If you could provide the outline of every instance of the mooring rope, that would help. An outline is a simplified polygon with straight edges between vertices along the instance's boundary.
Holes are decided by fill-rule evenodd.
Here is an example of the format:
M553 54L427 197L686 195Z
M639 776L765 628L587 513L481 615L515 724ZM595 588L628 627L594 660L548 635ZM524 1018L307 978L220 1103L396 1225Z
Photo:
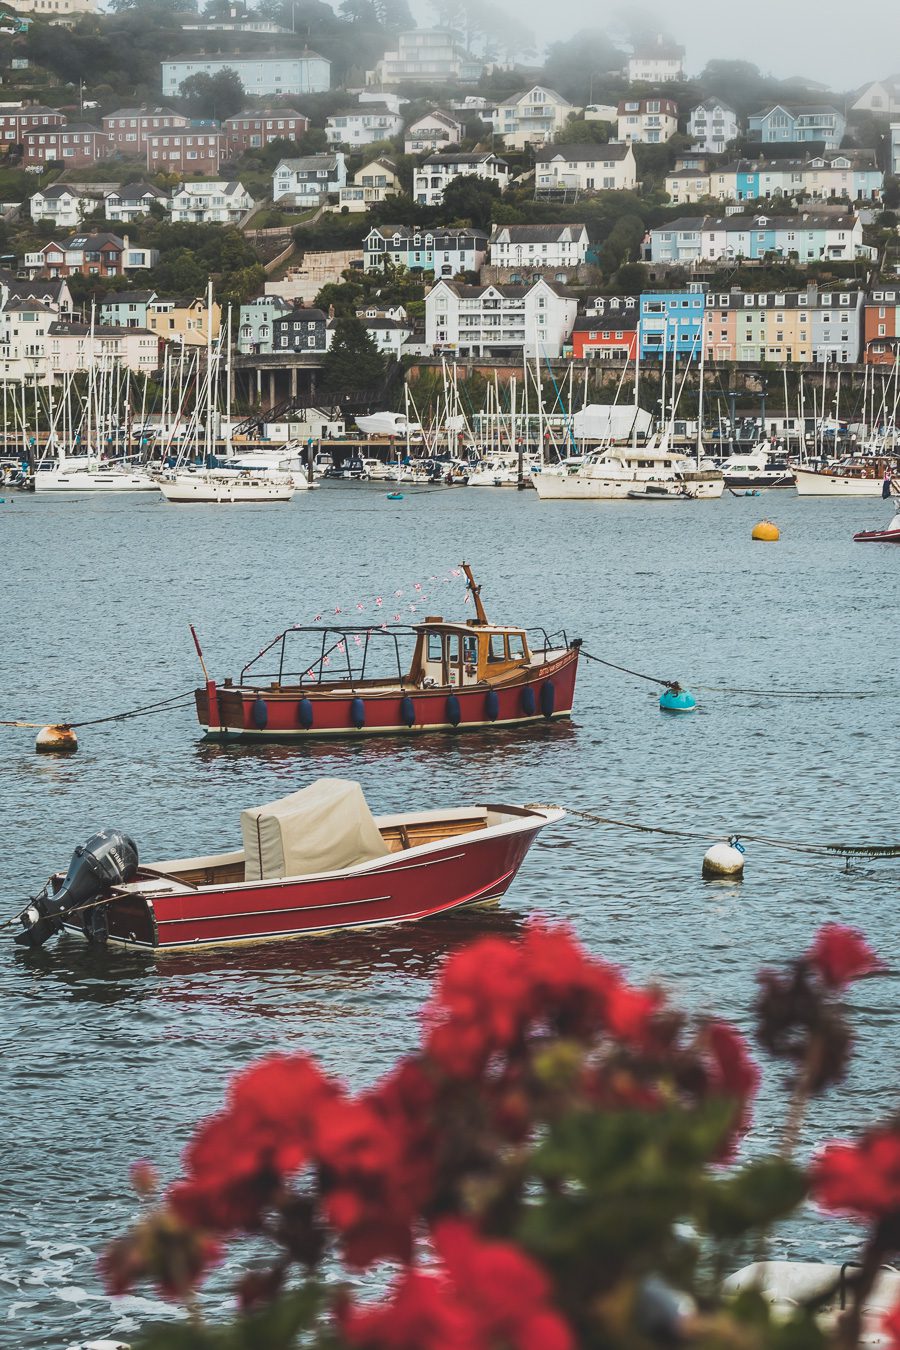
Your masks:
M135 717L175 710L175 705L188 706L186 700L193 700L194 691L190 690L131 710L92 719L70 722L47 719L43 722L19 720L0 720L0 726L27 728L42 728L46 726L55 726L65 729L71 729L111 722L123 721Z
M774 836L734 830L727 832L688 830L672 827L649 825L639 822L609 817L568 806L558 808L576 817L593 823L625 829L640 833L653 834L702 842L737 839L788 851L821 856L835 856L877 858L900 857L900 844L882 845L853 844L790 840ZM549 804L540 804L542 810Z
M727 693L769 698L800 699L810 698L853 699L883 698L892 696L892 691L826 690L794 690L760 689L737 686L711 685L692 684L690 688L707 693ZM673 688L681 682L673 680L667 680L631 669L596 656L581 647L581 654L585 659L649 682L655 683L667 688Z

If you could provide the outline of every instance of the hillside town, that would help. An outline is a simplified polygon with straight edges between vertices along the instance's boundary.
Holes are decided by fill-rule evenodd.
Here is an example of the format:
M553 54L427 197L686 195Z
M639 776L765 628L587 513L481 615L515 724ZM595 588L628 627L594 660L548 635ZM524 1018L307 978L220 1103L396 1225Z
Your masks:
M894 365L900 358L900 80L882 79L854 91L825 91L813 81L777 82L743 61L721 59L694 73L688 53L666 33L647 34L620 48L593 30L552 45L541 67L491 33L414 26L404 2L385 19L344 4L339 16L316 1L267 0L258 7L212 0L199 11L159 0L102 14L93 0L61 0L48 15L37 0L3 0L0 33L4 96L0 110L0 379L50 384L103 358L152 379L168 349L202 348L228 324L242 375L237 395L262 408L311 400L325 383L339 401L369 388L396 399L391 377L456 360L510 368L530 359L614 370L624 363L698 357L735 368ZM137 81L129 42L157 56ZM105 43L106 64L90 63L96 45Z

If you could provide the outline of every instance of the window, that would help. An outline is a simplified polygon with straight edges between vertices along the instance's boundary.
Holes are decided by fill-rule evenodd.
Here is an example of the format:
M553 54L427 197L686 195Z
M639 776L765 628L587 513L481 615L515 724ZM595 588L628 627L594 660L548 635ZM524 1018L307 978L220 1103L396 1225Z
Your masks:
M505 660L505 644L503 634L491 634L490 640L488 657L488 661L492 663L501 662Z
M441 661L443 658L443 636L438 633L434 633L428 632L426 639L426 660L430 662Z

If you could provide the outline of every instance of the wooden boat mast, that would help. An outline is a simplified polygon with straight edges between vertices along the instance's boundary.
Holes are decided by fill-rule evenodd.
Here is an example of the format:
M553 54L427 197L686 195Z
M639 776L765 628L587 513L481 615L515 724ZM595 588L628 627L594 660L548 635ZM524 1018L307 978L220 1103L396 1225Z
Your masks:
M467 579L467 588L472 594L476 610L476 621L478 625L487 625L489 624L480 595L481 587L475 583L470 566L466 562L462 562L460 565Z

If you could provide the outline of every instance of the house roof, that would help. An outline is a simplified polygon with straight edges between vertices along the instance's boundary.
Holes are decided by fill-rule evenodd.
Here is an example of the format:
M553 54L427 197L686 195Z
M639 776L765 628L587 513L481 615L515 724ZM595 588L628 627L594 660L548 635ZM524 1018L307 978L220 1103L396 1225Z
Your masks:
M106 293L100 301L101 307L129 303L148 303L157 296L153 290L135 291L111 292Z
M853 214L820 212L804 212L796 215L779 215L762 213L753 215L683 217L654 228L654 233L658 231L681 231L722 230L728 232L738 232L763 228L806 230L820 228L835 228L853 229L859 218Z
M469 154L448 152L444 153L435 152L423 161L423 167L431 165L450 165L458 163L465 164L481 164L491 162L507 167L507 162L498 156L490 152L474 153Z
M776 103L749 115L754 118L766 118L776 111L783 111L795 117L814 114L822 114L840 116L838 110L831 105L799 105L791 103Z
M549 95L559 103L571 107L572 105L556 90L546 86L535 84L527 89L514 95L498 104L498 107L508 107L518 105L522 100L527 98L534 90L539 89L544 93Z
M624 160L629 154L633 154L631 146L624 143L573 143L540 147L535 154L536 163L548 163L559 160L569 163Z
M462 124L459 120L440 109L434 109L418 118L410 124L407 130L411 130L422 123L430 121L437 121L442 123L449 128L461 128Z
M165 199L167 194L155 185L145 182L138 182L124 185L105 194L106 200L115 197L124 202L138 202L148 195L158 199Z
M223 126L243 120L268 118L285 120L293 118L299 118L308 122L309 117L292 108L261 108L257 109L246 109L223 120Z
M115 118L135 118L145 116L183 116L168 106L157 106L152 108L144 107L129 107L121 108L104 115L103 121Z
M290 312L276 319L275 322L289 322L293 320L301 320L307 322L317 322L326 320L326 315L321 309L315 308L296 307L290 309Z
M499 225L493 227L490 238L491 243L495 242L504 234L508 235L509 243L540 243L557 242L570 230L574 237L586 232L586 226L582 224L547 224L543 225Z
M332 122L338 117L363 117L371 115L388 116L399 118L400 114L386 104L373 101L350 107L341 109L328 116L326 121Z
M293 158L283 158L278 162L275 172L284 168L294 171L309 171L325 168L332 169L337 167L338 160L335 154L321 153L312 155Z
M53 200L58 199L64 196L70 196L77 199L81 199L85 196L76 189L64 184L52 184L46 188L35 193L33 197L42 197L46 200Z
M238 180L211 180L209 181L183 182L173 191L173 196L183 193L193 196L205 195L212 192L227 195L234 195L239 191L244 191L243 186Z
M441 279L433 290L444 285L460 298L477 298L489 291L495 291L507 299L524 298L537 285L544 285L561 297L576 298L574 293L561 284L541 277L540 281L524 284L502 283L488 283L481 285L469 285Z
M74 248L91 247L100 248L111 245L121 250L125 247L124 240L110 232L98 232L90 234L78 234L65 241L61 247L66 248Z
M156 337L149 329L124 327L116 325L90 324L82 322L66 320L57 320L49 326L49 333L53 335L76 336L86 336L91 334L93 328L93 337L117 337L142 335Z
M39 298L26 298L22 297L9 301L5 307L7 312L43 312L51 314L56 314L56 309L49 305Z
M45 280L21 280L12 278L4 283L7 287L9 299L45 299L49 296L53 296L55 305L59 303L67 287L65 279L60 278Z
M487 241L488 235L484 231L469 227L446 227L442 226L413 228L405 225L383 225L372 227L368 234L378 234L387 241L397 235L403 242L416 237L424 238L428 236L435 240L442 239L475 239Z
M702 110L710 111L719 108L729 112L734 113L735 109L723 99L716 97L710 97L699 103L692 111L696 112Z
M637 99L633 98L627 98L619 101L617 105L617 115L621 116L629 112L648 113L648 105L652 102L659 106L653 111L676 117L678 110L676 102L672 99L655 96L654 97Z
M636 329L639 323L639 307L635 306L625 310L607 311L590 316L582 316L576 319L572 331L593 331L606 328L617 330Z
M196 65L221 63L227 66L232 61L270 61L301 60L313 58L324 61L330 66L331 62L319 53L305 47L302 51L236 52L224 54L177 55L161 59L163 64L187 64Z

